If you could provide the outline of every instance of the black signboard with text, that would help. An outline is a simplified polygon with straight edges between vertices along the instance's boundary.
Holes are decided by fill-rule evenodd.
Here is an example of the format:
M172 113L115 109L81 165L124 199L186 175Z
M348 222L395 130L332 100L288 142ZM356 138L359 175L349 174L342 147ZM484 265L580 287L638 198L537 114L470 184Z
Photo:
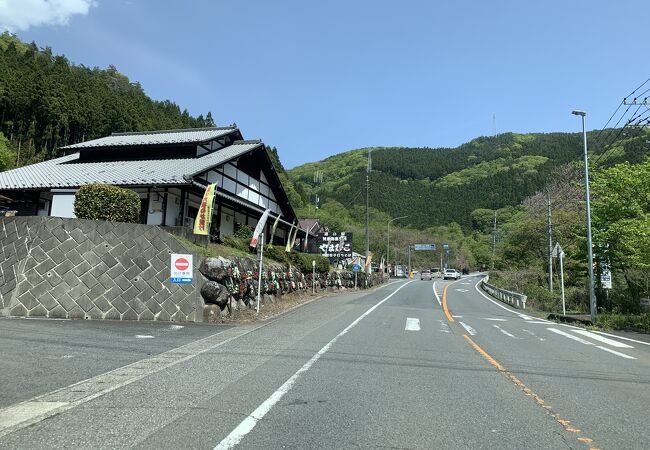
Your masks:
M322 256L338 260L343 259L352 258L352 233L346 232L336 233L338 232L326 232L318 235L314 242L310 242L310 252L315 253L320 253Z

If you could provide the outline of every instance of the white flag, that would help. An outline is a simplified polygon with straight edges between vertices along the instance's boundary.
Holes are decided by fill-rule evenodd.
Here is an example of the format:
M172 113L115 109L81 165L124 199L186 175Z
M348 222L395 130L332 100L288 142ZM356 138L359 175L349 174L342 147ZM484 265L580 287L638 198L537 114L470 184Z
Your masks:
M262 216L258 222L253 234L253 236L250 242L250 247L257 247L258 240L260 235L263 231L268 217L271 209L266 209Z

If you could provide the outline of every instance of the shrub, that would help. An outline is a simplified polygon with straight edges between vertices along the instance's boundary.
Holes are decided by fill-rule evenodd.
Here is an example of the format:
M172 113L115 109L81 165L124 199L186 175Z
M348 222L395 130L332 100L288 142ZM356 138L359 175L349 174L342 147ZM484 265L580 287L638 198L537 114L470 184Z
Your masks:
M302 273L307 273L312 271L312 261L315 260L316 262L316 272L328 272L330 269L329 259L320 255L314 254L309 254L292 252L290 256L291 263L297 267Z
M81 187L75 195L74 207L74 211L77 218L97 220L105 220L119 222L139 223L140 199L137 193L130 190L103 184L90 184Z

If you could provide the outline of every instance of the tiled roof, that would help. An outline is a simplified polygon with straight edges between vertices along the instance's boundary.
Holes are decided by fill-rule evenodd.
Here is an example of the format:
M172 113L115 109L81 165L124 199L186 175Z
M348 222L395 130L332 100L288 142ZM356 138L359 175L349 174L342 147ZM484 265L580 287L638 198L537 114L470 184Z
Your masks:
M78 153L0 173L0 190L77 187L92 183L100 183L124 186L188 184L183 175L195 175L252 151L263 145L258 141L239 141L229 146L197 158L140 160L89 162L77 162L79 155Z
M109 136L93 140L62 147L65 150L106 147L117 147L147 145L182 144L200 143L209 141L227 135L238 129L232 125L230 127L219 127L177 130L150 131L144 132L122 133L114 133Z

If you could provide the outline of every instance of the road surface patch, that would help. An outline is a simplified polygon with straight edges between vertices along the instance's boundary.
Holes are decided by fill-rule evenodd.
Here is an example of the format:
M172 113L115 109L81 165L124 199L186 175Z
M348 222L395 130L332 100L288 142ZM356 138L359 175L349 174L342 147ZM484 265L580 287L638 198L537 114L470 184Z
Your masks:
M462 335L469 344L507 379L514 383L526 396L530 397L552 417L568 432L579 434L583 431L572 426L570 421L565 419L558 413L554 411L550 405L547 405L543 399L528 387L512 373L503 366L467 335ZM576 439L582 443L592 443L594 439L584 436L580 436ZM590 446L590 450L596 450L596 449Z
M407 318L406 321L405 331L420 331L420 322L418 318Z

